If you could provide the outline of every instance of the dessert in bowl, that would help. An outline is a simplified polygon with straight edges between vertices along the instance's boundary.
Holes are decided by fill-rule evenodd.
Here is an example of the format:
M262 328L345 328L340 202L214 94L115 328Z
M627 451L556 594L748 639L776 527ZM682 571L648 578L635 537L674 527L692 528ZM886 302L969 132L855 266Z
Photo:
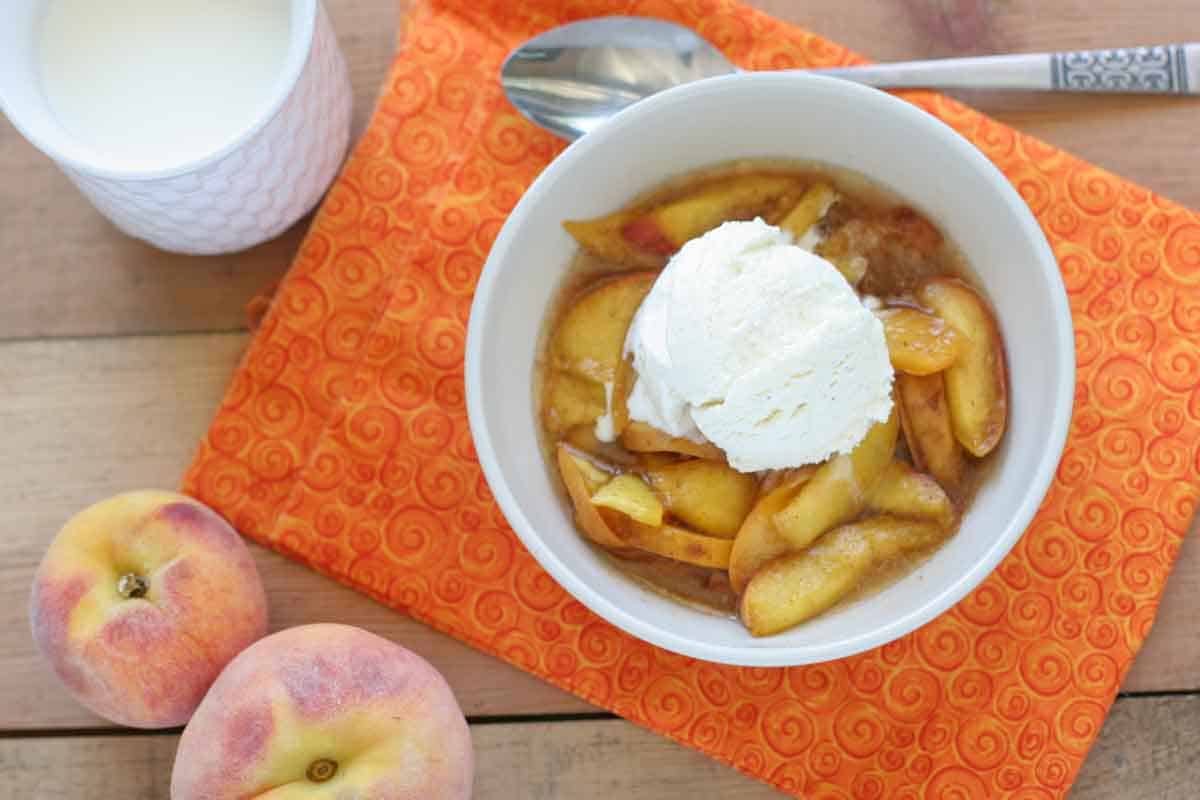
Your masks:
M636 105L571 147L550 166L519 203L494 246L476 292L467 347L468 408L479 458L500 508L528 548L560 583L592 610L638 637L696 658L748 665L802 664L848 655L901 636L947 609L985 577L1020 537L1050 483L1069 425L1074 379L1072 328L1057 265L1030 212L1002 175L970 144L925 112L881 92L814 76L742 74L681 87Z

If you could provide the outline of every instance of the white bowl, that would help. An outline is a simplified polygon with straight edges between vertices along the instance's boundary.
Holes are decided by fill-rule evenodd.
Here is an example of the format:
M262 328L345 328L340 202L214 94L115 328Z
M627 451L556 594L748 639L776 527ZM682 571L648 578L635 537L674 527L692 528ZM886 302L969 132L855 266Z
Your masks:
M488 482L507 520L542 566L580 602L622 630L668 650L709 661L756 666L798 665L844 657L889 642L919 627L958 602L996 567L1028 526L1052 479L1067 436L1074 391L1073 331L1063 283L1053 254L1029 209L1001 173L975 147L928 113L885 93L833 79L793 74L745 73L685 85L638 103L574 144L544 171L514 209L491 251L474 297L466 351L467 403L476 449ZM577 247L560 222L606 214L667 179L698 168L747 157L779 157L809 160L855 169L899 194L929 217L961 247L996 310L1006 342L1010 379L1010 424L993 473L968 510L958 533L918 570L880 592L778 635L755 640L738 621L705 614L652 592L618 572L580 537L539 450L534 390L537 335Z

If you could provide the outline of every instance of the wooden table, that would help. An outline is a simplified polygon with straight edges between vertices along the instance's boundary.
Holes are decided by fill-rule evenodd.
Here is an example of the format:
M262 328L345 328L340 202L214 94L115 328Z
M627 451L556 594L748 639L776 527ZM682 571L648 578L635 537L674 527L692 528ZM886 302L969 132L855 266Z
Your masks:
M208 422L244 344L243 305L251 295L283 273L304 227L240 256L194 259L163 254L124 238L93 211L62 175L0 119L0 478L0 798L165 798L177 732L137 733L118 729L73 703L34 652L25 612L32 570L65 517L96 499L127 489L175 484ZM340 621L374 630L423 654L448 677L472 723L478 757L477 798L766 798L776 793L724 766L620 720L262 549L254 548L271 600L274 629L315 621ZM881 60L1004 51L1029 51L1200 40L1200 19L1189 0L756 0L762 8L831 36ZM1167 591L1157 623L1077 784L1073 798L1192 798L1200 776L1200 630L1192 607L1200 586L1200 544L1188 540ZM1194 147L1200 100L973 94L965 99L1016 125L1193 207L1200 207L1200 163ZM386 0L327 0L350 63L357 94L356 124L361 131L392 52L392 33L402 8Z

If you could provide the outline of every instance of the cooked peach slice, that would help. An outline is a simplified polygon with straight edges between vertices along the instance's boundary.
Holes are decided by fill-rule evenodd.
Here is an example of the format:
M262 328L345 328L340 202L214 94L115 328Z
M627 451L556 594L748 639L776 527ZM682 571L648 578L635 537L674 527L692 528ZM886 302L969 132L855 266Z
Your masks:
M756 480L752 475L740 473L717 461L696 459L689 460L647 471L646 478L670 513L704 533L721 538L732 539L751 510L757 490Z
M754 215L762 218L767 224L778 227L797 206L801 202L808 187L804 181L797 179L790 188L776 196L769 205Z
M954 524L955 510L952 502L944 490L931 476L916 471L903 461L894 460L886 468L869 496L867 504L869 510L893 516L934 522L944 529L950 529Z
M621 434L621 442L628 450L641 453L676 453L709 460L721 461L724 457L721 450L710 443L698 443L682 437L673 437L645 423L631 420L627 424Z
M777 175L749 174L728 176L710 181L683 196L646 210L624 210L598 219L564 222L564 227L585 250L604 259L628 266L656 267L688 241L732 219L747 219L757 215L771 215L781 201L791 194L798 194L800 183L796 178Z
M824 463L789 503L772 518L779 535L793 549L805 548L827 531L857 516L865 506L868 495L884 469L892 460L898 436L897 414L894 407L888 421L874 425L850 454L838 454Z
M862 256L852 255L854 256L832 257L828 259L843 276L851 286L858 286L866 274L869 267L869 261Z
M557 449L557 462L560 473L574 508L577 524L587 537L602 547L619 549L627 546L600 515L591 500L591 495L612 477L586 460L572 453L568 447L560 444Z
M943 371L953 364L966 347L965 337L941 318L913 308L899 307L880 310L877 315L883 323L885 336L891 362L895 370L916 375L928 375Z
M799 189L799 180L793 177L779 175L747 174L715 179L676 199L655 207L624 223L621 229L623 237L643 251L663 256L671 255L686 243L729 220L752 218L769 212L782 197Z
M678 245L668 236L659 222L652 213L636 216L624 224L621 229L621 236L636 248L663 258L668 257L677 251L683 245Z
M598 489L591 497L592 504L597 507L610 509L626 515L636 522L655 527L662 525L664 510L663 505L652 489L638 476L631 474L621 474Z
M950 278L938 278L923 284L917 295L919 301L958 330L966 341L963 353L944 373L948 406L955 436L967 451L977 457L983 457L993 450L999 442L1005 430L1007 413L1007 381L1003 344L994 317L980 296L963 282Z
M642 248L624 236L622 231L636 216L632 211L621 211L604 217L588 220L563 222L565 229L585 251L607 261L631 268L661 268L666 260L665 256Z
M732 540L701 535L674 525L648 526L632 520L625 535L624 544L671 559L699 566L725 570L729 563Z
M638 272L617 277L599 284L576 299L556 326L549 349L552 366L601 384L613 382L622 353L629 323L657 276L652 272Z
M852 591L874 566L903 553L926 548L938 542L945 533L934 523L879 516L835 528L806 550L781 557L761 569L750 581L741 597L739 615L753 636L764 636L778 633L803 622L828 609Z
M896 395L902 427L909 452L917 469L930 474L943 487L953 494L961 484L966 466L966 460L961 446L955 437L948 408L943 374L923 376L900 374L896 376Z
M683 196L641 211L619 211L605 217L563 223L570 234L589 252L621 264L648 266L661 265L663 259L675 252L687 242L732 219L747 219L770 212L782 197L798 191L799 180L790 176L756 174L752 175L732 175L710 181Z
M605 391L602 384L560 370L550 370L547 376L543 409L543 419L548 431L557 436L568 430L584 426L592 427L596 420L605 410Z
M595 436L595 424L589 423L575 426L562 435L562 440L574 448L603 462L625 467L629 467L638 463L636 458L617 443L602 442Z
M636 454L636 462L642 471L647 471L661 468L661 467L677 463L687 457L678 454L665 452L648 452Z
M741 593L751 578L761 567L790 550L790 545L779 535L774 526L773 517L793 499L800 489L817 471L816 466L793 470L781 471L768 478L773 482L765 491L761 491L758 499L736 534L730 560L729 577L733 592Z
M797 489L811 478L817 469L816 465L809 465L803 467L768 471L761 479L758 488L758 497L762 498L767 494L781 487Z
M826 183L818 182L807 189L800 201L780 222L779 227L792 234L797 242L802 242L813 227L818 224L838 197L836 191Z

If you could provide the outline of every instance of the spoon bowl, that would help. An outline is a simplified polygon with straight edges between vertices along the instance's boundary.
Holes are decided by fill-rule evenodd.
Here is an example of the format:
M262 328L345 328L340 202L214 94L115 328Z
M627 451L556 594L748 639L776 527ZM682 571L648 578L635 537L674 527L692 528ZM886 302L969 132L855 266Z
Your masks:
M511 102L529 120L568 140L577 139L631 104L674 86L739 71L716 48L689 28L660 20L636 17L615 16L581 21L558 27L534 38L510 54L501 71L502 83Z

